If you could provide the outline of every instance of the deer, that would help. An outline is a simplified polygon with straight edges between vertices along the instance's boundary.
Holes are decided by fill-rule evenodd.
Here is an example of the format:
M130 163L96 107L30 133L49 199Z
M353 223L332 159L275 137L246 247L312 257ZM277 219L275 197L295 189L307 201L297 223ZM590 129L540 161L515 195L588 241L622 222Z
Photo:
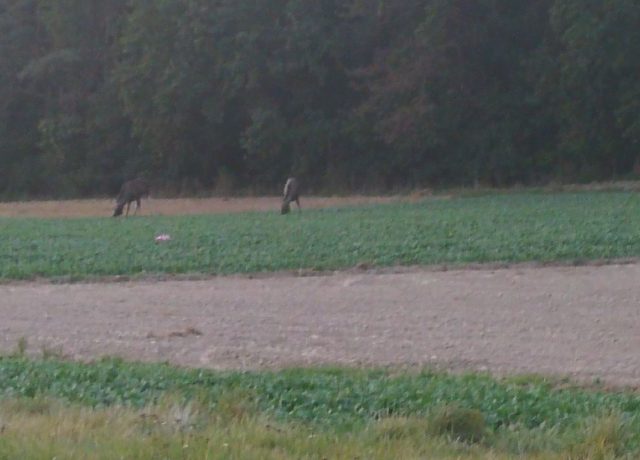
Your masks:
M116 206L114 211L113 218L122 215L125 205L127 206L126 215L124 216L128 217L130 206L133 201L136 201L136 207L134 215L137 213L141 206L141 198L149 195L149 186L146 180L138 178L125 182L122 186L116 200Z
M281 214L286 214L290 212L290 202L295 201L298 207L298 210L301 211L300 203L299 198L299 184L298 180L294 177L289 177L286 182L284 188L283 195L283 199L281 207Z

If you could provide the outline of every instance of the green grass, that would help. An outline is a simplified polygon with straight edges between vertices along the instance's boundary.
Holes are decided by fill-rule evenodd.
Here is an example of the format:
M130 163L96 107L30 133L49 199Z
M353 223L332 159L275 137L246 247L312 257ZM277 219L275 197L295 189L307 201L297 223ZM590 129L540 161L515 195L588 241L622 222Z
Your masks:
M382 419L354 432L330 432L290 423L278 423L259 415L221 413L192 402L183 403L169 398L159 404L140 409L117 407L94 409L63 405L56 401L46 400L35 401L11 400L0 402L3 430L0 440L0 459L115 459L119 458L136 459L309 459L411 459L415 458L454 459L547 459L553 458L604 459L625 454L624 439L629 431L620 419L613 417L587 424L574 432L570 439L563 439L562 447L526 452L508 451L501 442L508 442L508 438L487 440L472 444L457 441L434 430L433 420L426 418L396 418ZM541 441L540 436L531 435L531 441Z
M527 193L426 201L415 204L400 204L304 211L301 215L280 216L277 212L175 217L141 217L117 220L110 218L44 220L38 219L0 218L0 279L26 279L36 277L56 277L81 278L112 275L179 274L225 274L297 269L337 269L364 263L380 266L447 263L549 261L567 261L632 257L640 256L640 200L635 194L626 192L585 192L556 194ZM169 233L174 240L164 244L153 243L158 233Z
M499 380L483 375L451 375L430 372L395 374L382 371L324 369L271 372L221 372L182 369L158 364L136 364L111 359L89 364L49 360L31 360L19 356L0 358L0 425L11 430L0 437L0 458L9 458L20 443L38 446L52 458L58 452L73 453L81 459L77 446L105 443L109 438L125 437L111 447L150 449L179 449L185 442L201 453L211 439L217 439L215 446L220 449L220 439L232 439L236 449L242 446L243 432L247 451L257 453L265 441L271 458L301 458L319 450L329 458L353 458L353 453L368 452L367 458L385 458L384 452L407 452L408 458L425 456L424 448L442 449L442 458L483 458L491 452L497 455L558 455L564 452L589 452L603 450L631 456L640 448L640 395L630 392L609 392L573 387L560 387L539 377ZM59 434L70 417L73 426L83 426L82 417L98 418L75 436ZM125 421L108 436L90 432L92 426L100 431L113 414ZM43 436L35 421L44 415L52 436ZM20 437L38 434L44 443L28 442ZM172 431L165 439L159 434L164 428ZM268 441L258 440L271 430ZM32 417L30 422L23 421L25 414ZM21 424L32 427L33 434ZM592 458L577 454L574 458Z
M22 358L1 358L0 363L0 396L17 397L49 397L92 406L105 406L120 404L142 407L153 402L166 393L182 394L188 397L201 397L215 405L217 396L232 391L249 395L255 399L260 409L280 419L336 426L351 427L379 417L420 415L431 409L454 404L481 411L491 429L514 425L535 428L543 424L549 427L574 423L590 415L595 415L605 410L629 414L640 413L640 396L629 393L610 393L574 389L557 391L553 385L545 381L501 382L484 375L469 375L459 376L427 372L394 376L382 371L327 369L272 372L235 372L221 373L202 370L180 369L165 365L151 364L131 364L116 360L105 360L89 365L52 360L33 361Z

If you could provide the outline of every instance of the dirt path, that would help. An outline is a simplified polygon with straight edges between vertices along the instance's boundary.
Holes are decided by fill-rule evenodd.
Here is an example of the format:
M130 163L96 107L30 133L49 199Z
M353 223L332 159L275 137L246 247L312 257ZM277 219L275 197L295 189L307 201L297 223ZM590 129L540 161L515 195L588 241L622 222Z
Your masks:
M538 373L567 375L586 380L597 377L610 383L640 385L640 264L592 267L509 268L496 270L424 271L396 274L346 273L318 277L216 278L210 280L57 285L49 284L22 284L0 285L0 351L12 351L21 337L27 338L30 352L39 353L42 349L57 350L74 359L88 359L108 354L150 361L168 361L183 365L227 369L247 369L319 364L362 365L442 365L452 369L487 370L498 373Z
M141 215L180 215L264 211L280 212L281 197L272 197L223 198L143 199ZM114 199L86 199L84 200L11 202L0 203L0 217L74 218L83 217L109 217L113 214ZM417 192L412 195L404 196L360 196L356 195L344 197L314 197L302 196L301 201L302 208L320 208L406 201L415 201L424 198L423 194ZM436 196L431 199L446 199L448 196ZM134 203L132 211L136 208Z

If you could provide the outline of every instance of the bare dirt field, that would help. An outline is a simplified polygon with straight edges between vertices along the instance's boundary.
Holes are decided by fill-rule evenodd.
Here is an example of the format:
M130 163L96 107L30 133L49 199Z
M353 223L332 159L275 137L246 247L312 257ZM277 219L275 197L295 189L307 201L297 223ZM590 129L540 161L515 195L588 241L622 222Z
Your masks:
M71 359L91 359L110 354L136 360L167 361L180 365L224 369L254 369L331 364L353 366L433 366L456 370L486 370L497 374L534 373L569 376L586 381L597 378L610 384L640 386L640 264L602 266L487 269L441 271L413 269L397 273L341 272L326 276L217 277L208 280L79 284L19 283L0 285L0 352L12 352L22 336L27 339L30 353L38 354L45 350L60 352Z
M143 199L141 213L145 215L181 215L261 211L268 211L279 212L281 197L248 197L246 198L196 198L174 199ZM26 217L59 218L92 217L111 216L115 203L113 199L88 199L86 200L46 201L35 201L0 203L0 217ZM382 203L417 200L423 196L419 193L408 196L356 196L340 197L301 197L302 208L315 208ZM131 213L135 208L135 203L132 204ZM292 210L297 211L295 204Z
M261 197L242 197L176 198L172 199L151 197L143 199L142 210L143 215L178 215L265 211L280 211L281 196L263 196ZM105 199L62 200L13 202L0 202L0 217L30 217L53 218L98 217L111 215L115 204L115 198ZM325 197L313 196L302 196L301 203L303 208L319 208L395 202L413 202L425 199L449 199L455 196L464 196L470 193L504 193L527 190L522 188L506 189L452 189L445 193L434 193L429 189L416 189L410 194L390 196L378 196L358 195ZM609 191L640 191L640 181L614 181L588 184L579 184L555 185L529 190L539 190L550 192ZM135 207L133 203L132 213Z

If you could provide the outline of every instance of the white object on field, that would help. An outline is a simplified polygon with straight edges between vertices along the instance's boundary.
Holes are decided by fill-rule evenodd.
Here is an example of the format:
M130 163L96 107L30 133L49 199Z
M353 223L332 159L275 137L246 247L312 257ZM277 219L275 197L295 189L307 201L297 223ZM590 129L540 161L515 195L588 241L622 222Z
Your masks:
M168 234L160 234L155 237L155 241L158 242L164 242L169 241L171 240L171 236Z

